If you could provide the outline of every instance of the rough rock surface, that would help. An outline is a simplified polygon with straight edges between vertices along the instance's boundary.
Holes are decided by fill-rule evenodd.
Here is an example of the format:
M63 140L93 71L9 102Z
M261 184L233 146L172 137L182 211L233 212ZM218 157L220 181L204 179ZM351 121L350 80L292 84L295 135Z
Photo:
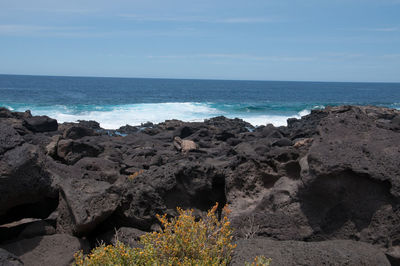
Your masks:
M175 137L174 140L174 144L175 148L183 153L188 153L189 151L193 151L198 149L198 148L195 142L191 140L183 140L179 137Z
M176 215L176 207L191 208L199 215L218 202L221 206L227 203L232 211L232 224L235 228L235 238L240 239L255 237L280 241L292 240L310 242L317 246L328 240L351 240L370 244L386 253L391 262L399 261L400 231L400 111L369 106L341 106L315 110L301 119L289 119L287 127L262 126L255 128L242 120L219 117L193 123L171 120L158 124L147 123L139 126L124 126L117 130L104 130L94 121L58 124L50 118L32 116L29 111L20 114L0 107L0 244L26 240L32 236L48 238L55 233L90 239L92 247L100 236L121 228L148 231L159 227L156 214L166 213L171 216ZM37 218L36 225L17 222L25 218ZM288 245L292 242L276 242L280 245Z
M97 241L102 241L107 244L116 244L118 241L130 246L134 248L142 247L139 242L140 241L140 237L146 233L146 232L140 230L135 228L125 227L121 227L121 228L107 232L102 235L98 236Z
M87 234L114 212L118 205L120 200L120 196L112 191L112 187L109 183L101 181L82 180L79 182L70 182L66 181L60 184L60 201L58 207L57 231L76 235L83 235Z
M46 116L36 116L34 117L30 117L25 119L24 121L25 127L34 132L42 132L53 131L57 130L58 126L58 125L57 121Z
M391 265L383 252L369 244L347 240L336 240L317 242L287 241L278 241L262 239L248 239L238 241L236 251L232 261L232 265L244 265L245 262L252 262L256 256L263 256L272 259L271 265L278 266L322 265L353 266L367 265L370 266L378 266Z
M48 222L44 220L41 220L31 223L25 227L24 228L21 232L18 237L19 239L30 238L37 236L52 235L56 233L55 228Z
M57 235L35 237L22 240L2 246L0 247L14 254L19 257L25 266L30 265L34 266L51 265L70 265L73 261L73 256L76 251L87 248L86 243L83 241L71 236L67 235L55 234Z
M54 205L57 206L57 202L52 202L51 198L56 198L55 190L51 185L52 181L43 164L44 156L41 152L39 147L28 143L24 143L8 151L0 157L0 209L0 223L6 223L18 219L18 213L26 217L33 218L44 218L48 215L47 210ZM39 209L39 206L43 206L41 210L37 210L36 214L30 214L34 206ZM16 210L19 209L25 209L25 215Z
M16 266L23 265L22 261L16 256L13 254L5 250L0 248L0 265L5 266Z

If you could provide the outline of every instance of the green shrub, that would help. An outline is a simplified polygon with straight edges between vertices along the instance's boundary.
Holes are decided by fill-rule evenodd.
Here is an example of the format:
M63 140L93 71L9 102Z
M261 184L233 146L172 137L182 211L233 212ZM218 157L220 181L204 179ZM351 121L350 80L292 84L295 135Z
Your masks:
M257 256L252 263L245 262L245 266L269 266L272 260L269 258L268 260L266 257L262 256Z
M109 245L108 246L102 245L92 250L91 254L84 256L81 250L75 256L75 265L89 266L94 265L226 265L230 262L232 253L235 247L232 241L232 231L227 216L229 212L225 207L223 211L223 218L219 221L216 216L217 204L208 212L206 217L197 221L193 215L193 210L186 210L178 209L179 216L169 220L165 216L158 216L163 228L160 232L147 233L142 237L140 242L144 245L144 249L131 248L119 242L115 246Z
M107 245L102 244L94 249L92 250L90 254L85 256L81 250L75 254L75 261L73 265L83 265L87 266L102 265L138 265L141 259L139 250L134 249L129 247L120 242L117 242L116 245ZM151 265L153 264L146 264ZM147 265L143 264L141 265Z

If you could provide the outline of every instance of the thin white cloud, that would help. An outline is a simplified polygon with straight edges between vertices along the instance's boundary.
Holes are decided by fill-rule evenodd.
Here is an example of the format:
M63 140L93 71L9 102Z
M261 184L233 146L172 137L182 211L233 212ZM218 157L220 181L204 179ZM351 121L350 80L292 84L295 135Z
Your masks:
M106 37L129 36L186 36L194 33L191 28L179 28L166 31L156 30L106 30L90 27L78 26L74 27L56 26L30 25L28 24L0 24L0 35L15 36L37 36L41 37L45 36L60 37L83 38L101 38Z
M365 55L360 53L340 53L336 52L334 53L324 53L323 56L327 57L338 58L349 59L353 59L365 57Z
M289 62L304 61L312 61L316 58L312 57L307 57L285 56L261 56L245 54L224 54L213 53L209 54L201 54L179 55L150 55L146 58L153 59L197 59L201 58L224 59L238 59L242 60L261 61L285 61Z
M317 55L318 59L322 61L328 62L332 62L345 61L353 63L358 62L381 62L391 60L396 60L400 59L400 55L399 53L389 54L367 54L357 53L335 52L332 52L328 53L322 53Z
M3 33L18 33L22 32L39 31L47 30L50 28L48 27L40 26L28 25L24 25L8 24L2 25L0 25L0 34Z
M75 14L84 14L93 13L100 12L98 11L100 10L95 7L90 9L78 8L61 8L41 7L24 7L20 6L22 7L12 7L8 8L8 11L26 12L33 13L54 13Z
M42 32L61 32L76 31L80 31L90 29L87 27L67 27L47 26L35 25L15 24L0 24L0 34L32 34Z
M183 54L161 55L148 55L147 58L152 59L180 59L184 60L195 59L222 59L218 62L222 64L222 63L229 62L223 59L245 60L249 61L272 62L301 62L318 61L322 61L333 62L339 60L351 60L352 62L355 60L365 60L369 61L374 60L391 60L400 58L400 54L369 55L365 54L357 53L343 53L334 52L330 53L325 53L313 56L265 56L246 54L233 54L215 53L193 54Z
M386 54L382 56L382 58L387 59L400 59L400 54Z
M341 30L352 31L360 31L377 32L395 32L400 31L400 27L394 26L390 26L388 27L372 27L366 28L368 27L362 28L347 28Z
M282 21L283 20L273 17L240 17L220 18L216 18L193 16L175 16L171 17L161 16L142 16L134 14L120 14L119 16L123 18L135 21L142 22L179 22L206 23L210 23L233 24L242 24L265 23L269 23Z
M400 30L398 27L387 27L385 28L375 28L365 29L369 31L382 32L396 32Z

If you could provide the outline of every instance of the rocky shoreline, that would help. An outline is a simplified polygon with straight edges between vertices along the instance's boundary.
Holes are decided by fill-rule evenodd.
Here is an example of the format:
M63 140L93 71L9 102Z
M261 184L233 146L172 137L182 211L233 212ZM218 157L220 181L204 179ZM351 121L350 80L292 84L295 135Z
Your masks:
M230 205L237 246L232 264L240 265L260 254L273 259L272 265L400 265L400 111L372 106L340 106L317 110L299 120L289 118L287 127L264 126L255 128L242 120L219 117L192 123L171 120L155 125L149 123L138 127L126 126L116 130L104 130L94 121L58 124L56 120L43 116L32 116L29 111L20 114L0 107L0 265L67 265L72 262L74 252L80 249L89 250L100 241L111 242L117 238L131 245L136 245L138 237L144 232L159 229L156 214L176 215L176 207L193 208L199 216L217 202Z

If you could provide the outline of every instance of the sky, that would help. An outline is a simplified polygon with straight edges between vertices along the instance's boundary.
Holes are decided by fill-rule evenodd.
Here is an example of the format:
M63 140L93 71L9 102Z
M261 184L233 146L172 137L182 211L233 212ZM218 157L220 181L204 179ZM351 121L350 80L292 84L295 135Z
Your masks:
M400 82L400 0L185 0L95 0L71 0L67 1L49 0L0 0L0 73L6 74L131 77L268 80Z

